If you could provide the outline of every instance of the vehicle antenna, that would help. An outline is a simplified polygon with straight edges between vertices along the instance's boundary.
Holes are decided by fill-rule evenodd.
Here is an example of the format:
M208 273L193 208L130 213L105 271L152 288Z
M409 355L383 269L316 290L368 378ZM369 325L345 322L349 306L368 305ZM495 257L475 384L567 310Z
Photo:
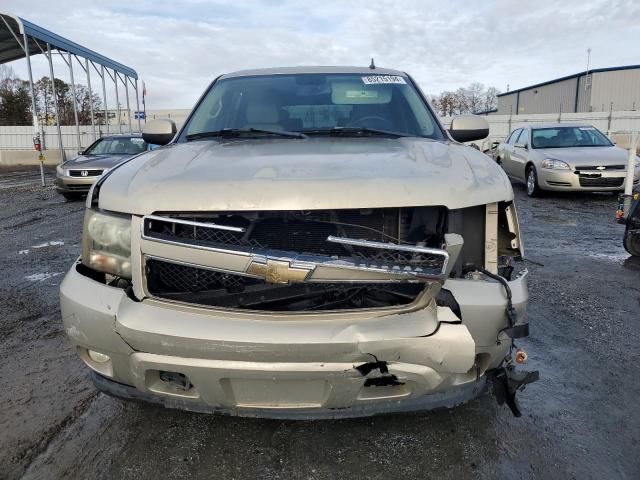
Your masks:
M374 61L374 59L372 56L371 61L369 68L373 70L374 69L376 68Z

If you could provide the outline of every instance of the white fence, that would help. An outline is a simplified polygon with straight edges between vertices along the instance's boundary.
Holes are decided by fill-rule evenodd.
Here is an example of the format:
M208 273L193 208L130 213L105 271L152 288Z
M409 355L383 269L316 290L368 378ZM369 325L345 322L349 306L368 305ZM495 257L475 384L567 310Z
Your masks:
M0 126L0 150L33 150L34 146L33 144L34 130L33 126ZM78 143L77 135L75 126L61 126L61 133L63 146L66 152L76 152L89 146L94 141L101 136L107 134L106 126L96 126L94 136L91 125L87 126L80 126L80 143ZM59 144L56 126L46 126L41 128L40 135L43 149L52 150L58 150ZM109 128L109 133L119 133L118 125L111 125ZM129 129L128 125L122 125L122 133L129 133ZM133 128L134 133L137 131L137 123Z
M604 112L522 115L489 115L485 117L490 125L490 137L478 143L484 149L488 147L492 141L501 141L514 129L523 125L547 122L582 122L590 124L605 132L619 145L623 147L628 146L631 131L640 131L640 111L620 111L616 112ZM0 126L0 151L23 150L33 150L33 141L34 131L32 126ZM61 126L62 140L67 156L75 154L88 146L102 134L107 134L106 126L95 126L96 136L93 135L92 126L80 126L80 143L78 144L75 126ZM57 150L59 145L56 126L44 126L41 133L43 147L47 150ZM116 133L120 131L117 125L113 125L109 127L109 133ZM451 121L451 117L445 117L440 119L447 128ZM129 125L122 125L122 133L129 133ZM137 131L137 122L133 122L133 132Z

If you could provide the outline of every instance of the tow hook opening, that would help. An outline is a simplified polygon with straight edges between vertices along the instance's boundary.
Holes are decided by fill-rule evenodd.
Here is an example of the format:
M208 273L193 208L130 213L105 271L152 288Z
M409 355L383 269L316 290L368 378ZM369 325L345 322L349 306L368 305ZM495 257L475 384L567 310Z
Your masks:
M492 388L491 390L496 399L497 403L501 406L505 404L507 405L515 417L521 417L522 413L516 395L518 391L523 391L526 385L539 380L539 371L516 371L514 365L506 364L508 365L486 372Z
M171 385L175 388L179 390L186 391L190 390L193 386L188 377L181 373L166 371L159 371L159 377L162 382L167 383Z

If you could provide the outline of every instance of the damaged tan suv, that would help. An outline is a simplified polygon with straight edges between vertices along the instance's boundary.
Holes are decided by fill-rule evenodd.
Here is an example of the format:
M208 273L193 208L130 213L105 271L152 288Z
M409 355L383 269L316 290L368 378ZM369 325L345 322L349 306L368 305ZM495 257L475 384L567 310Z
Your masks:
M491 383L493 392L518 415L515 392L538 377L536 372L516 372L514 339L528 335L526 273L511 184L498 165L478 151L459 143L486 137L489 126L479 117L457 117L445 131L411 77L395 70L342 67L307 67L245 71L219 76L206 91L179 133L169 119L150 122L142 133L147 142L167 146L132 158L99 179L87 199L82 254L61 284L62 317L67 332L99 389L111 395L190 410L278 418L333 418L454 406L479 395Z

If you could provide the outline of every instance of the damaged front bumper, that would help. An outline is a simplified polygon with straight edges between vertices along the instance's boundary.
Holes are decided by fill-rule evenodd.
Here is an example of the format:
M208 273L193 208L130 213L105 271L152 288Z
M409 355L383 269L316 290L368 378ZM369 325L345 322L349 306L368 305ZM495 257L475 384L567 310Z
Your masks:
M60 287L63 321L68 335L76 345L83 361L95 372L93 379L99 389L116 396L144 400L173 408L247 416L282 418L331 418L361 416L455 406L470 400L485 390L487 372L499 367L512 344L508 337L497 341L497 333L505 327L505 296L501 286L493 281L447 280L443 286L453 293L462 311L463 322L448 307L438 306L433 302L425 308L398 313L380 312L331 312L282 316L276 313L225 311L175 304L149 299L140 302L129 297L124 290L104 285L81 274L74 265ZM514 307L523 322L526 299L526 274L510 282Z

